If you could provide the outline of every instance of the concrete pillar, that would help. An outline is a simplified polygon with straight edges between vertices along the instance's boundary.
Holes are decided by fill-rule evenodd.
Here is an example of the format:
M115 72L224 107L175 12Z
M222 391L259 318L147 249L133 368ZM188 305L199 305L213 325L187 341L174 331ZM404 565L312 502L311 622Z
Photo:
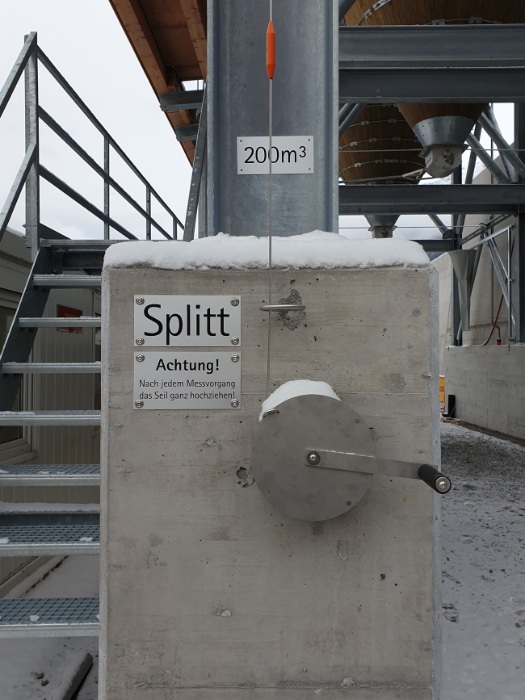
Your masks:
M346 515L319 524L292 520L275 511L253 483L249 453L261 403L266 397L266 346L268 315L258 310L267 297L267 273L262 270L168 270L132 267L104 270L104 399L102 465L102 515L101 700L342 700L430 700L439 698L440 657L439 626L434 618L440 575L434 564L433 543L439 515L431 490L420 481L377 476L363 500ZM274 270L275 299L288 298L294 289L306 306L305 317L295 329L273 314L272 382L275 387L291 379L326 380L373 430L377 455L402 460L440 463L437 436L437 351L431 269L402 268L318 270ZM133 378L136 364L133 329L134 295L225 294L242 298L241 404L239 409L155 410L133 408Z

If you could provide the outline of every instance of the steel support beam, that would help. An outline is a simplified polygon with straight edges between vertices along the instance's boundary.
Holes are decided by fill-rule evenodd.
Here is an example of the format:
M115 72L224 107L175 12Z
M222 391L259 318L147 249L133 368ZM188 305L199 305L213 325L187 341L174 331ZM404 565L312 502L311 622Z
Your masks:
M516 343L525 343L525 204L519 208L516 220L514 246L511 259L512 287L512 295L515 313L514 318L514 335ZM515 104L515 126L514 147L523 160L525 145L525 106L521 104ZM520 182L525 182L524 178L520 177ZM521 188L525 189L525 184L521 184Z
M34 147L35 151L34 156L25 184L26 205L25 209L26 219L26 246L31 248L31 258L34 262L37 255L39 244L40 197L39 162L39 129L38 106L38 61L36 47L36 34L34 49L29 56L25 70L25 142L26 152ZM25 38L27 42L31 35Z
M340 102L392 103L434 102L525 102L525 59L522 48L525 43L525 25L449 25L445 26L417 26L339 27L340 59Z
M349 126L353 123L366 106L366 103L351 104L353 103L348 103L339 111L339 137L341 137Z
M201 109L203 98L203 90L193 90L191 91L182 91L163 93L158 95L161 110L164 112L168 112L191 109Z
M473 183L474 173L477 157L476 150L472 149L469 156L466 175L464 180L465 184L470 185ZM466 215L463 213L458 216L456 223L457 228L454 230L454 234L462 240ZM481 133L481 124L476 123L473 134L476 139L479 140Z
M441 233L442 233L443 237L449 237L453 233L436 214L429 214L428 216Z
M207 136L207 102L206 93L204 93L198 131L189 193L183 238L184 241L192 241L195 237L195 228L200 190L206 150Z
M519 156L505 139L500 131L491 108L487 106L485 112L479 117L479 123L494 142L500 151L502 159L506 160L509 164L522 178L525 177L525 165Z
M197 124L184 125L175 127L175 131L176 137L179 142L192 141L196 141L197 139L199 126L197 122Z
M452 343L455 346L462 346L462 329L461 310L459 290L459 283L454 267L452 270L452 316L451 321ZM458 227L459 215L455 212L452 218L453 232L453 250L460 249L460 237ZM461 190L465 187L462 183L463 179L461 164L453 173L452 178L453 182L453 186Z
M356 1L357 0L339 0L339 21L342 21L347 12L348 12Z
M416 186L390 185L369 187L357 185L339 185L340 210L341 215L374 214L462 214L470 214L517 213L519 206L525 207L525 187L517 184L508 185L423 185Z
M467 143L476 154L479 159L480 159L487 169L494 177L499 184L510 184L511 180L484 148L478 139L471 133L467 138Z

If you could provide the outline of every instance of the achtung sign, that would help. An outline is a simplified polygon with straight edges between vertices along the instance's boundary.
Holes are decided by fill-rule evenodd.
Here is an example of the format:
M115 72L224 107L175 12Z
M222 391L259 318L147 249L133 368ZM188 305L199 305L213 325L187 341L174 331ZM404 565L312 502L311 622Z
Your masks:
M213 295L194 296L178 295L134 295L134 345L144 347L213 347L224 346L235 347L241 345L241 300L239 296Z
M144 353L134 352L134 408L139 409L234 409L239 408L241 395L241 361L240 354L235 352L163 352L149 351Z

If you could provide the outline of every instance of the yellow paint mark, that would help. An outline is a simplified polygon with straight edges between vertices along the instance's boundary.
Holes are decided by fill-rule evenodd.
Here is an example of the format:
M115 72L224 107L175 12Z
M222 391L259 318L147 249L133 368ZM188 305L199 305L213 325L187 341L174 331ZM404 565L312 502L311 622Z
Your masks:
M407 497L403 498L403 503L406 503L407 502L407 498L405 498Z

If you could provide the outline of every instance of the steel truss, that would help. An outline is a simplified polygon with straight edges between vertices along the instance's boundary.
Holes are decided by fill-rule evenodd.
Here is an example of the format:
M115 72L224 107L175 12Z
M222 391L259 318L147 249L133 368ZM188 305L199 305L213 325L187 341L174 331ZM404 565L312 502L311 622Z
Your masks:
M453 241L453 248L461 248L464 242L462 235L466 215L470 213L511 215L515 217L515 242L508 284L512 305L508 316L513 318L514 333L509 332L510 340L519 343L525 342L525 187L525 162L521 155L525 146L525 60L525 25L442 25L434 26L339 27L340 81L340 101L353 105L395 103L486 102L515 102L515 128L514 149L504 140L490 107L485 111L468 140L471 152L464 185L460 171L455 172L453 185L412 187L377 185L372 188L353 186L340 186L340 214L390 213L407 214L427 213L444 235L443 249ZM472 184L475 163L478 156L498 184L485 186ZM453 286L453 336L455 344L462 344L456 282ZM501 151L500 163L496 162L478 141L482 127ZM450 233L436 216L439 212L453 214L453 227ZM486 235L486 227L481 227L467 239L478 236L492 248L495 242ZM348 124L354 107L341 112L340 121Z

